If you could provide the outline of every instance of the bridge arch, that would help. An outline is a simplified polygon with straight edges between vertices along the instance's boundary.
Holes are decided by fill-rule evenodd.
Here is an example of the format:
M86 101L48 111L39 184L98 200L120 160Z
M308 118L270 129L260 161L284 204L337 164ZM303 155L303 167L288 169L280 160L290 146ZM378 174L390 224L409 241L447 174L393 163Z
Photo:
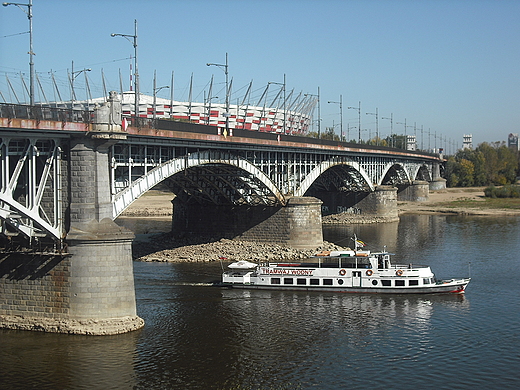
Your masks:
M309 189L325 172L334 167L343 167L347 168L343 173L344 177L341 179L348 179L347 175L360 188L365 188L370 191L374 191L374 187L368 175L362 167L360 163L353 161L348 161L328 160L322 162L313 169L305 178L301 183L299 187L294 194L296 196L303 196Z
M276 186L266 174L244 158L228 153L217 151L202 151L188 154L188 155L172 159L161 164L152 169L138 179L134 181L127 187L113 196L113 219L117 218L125 209L143 194L162 181L180 172L195 168L200 172L203 167L206 173L214 171L218 175L226 171L225 167L233 167L238 168L231 173L228 168L227 173L240 178L240 184L226 182L228 186L233 188L238 195L241 203L262 202L266 203L270 201L280 204L285 204L285 198ZM214 184L210 184L214 192L223 194L224 190ZM206 190L200 187L201 192ZM235 176L240 172L241 176Z
M430 182L432 181L432 175L430 171L427 166L423 164L421 165L418 164L414 169L412 177L416 180L422 180Z
M411 178L410 174L404 165L394 162L390 162L384 167L383 172L379 181L377 185L393 185L398 184L411 183Z

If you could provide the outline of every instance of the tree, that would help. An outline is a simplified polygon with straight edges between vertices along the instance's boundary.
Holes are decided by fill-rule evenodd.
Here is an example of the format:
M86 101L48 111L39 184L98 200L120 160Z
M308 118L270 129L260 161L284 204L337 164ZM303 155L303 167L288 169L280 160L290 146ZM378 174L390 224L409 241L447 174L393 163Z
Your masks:
M453 158L448 159L446 166L446 177L448 186L472 186L503 185L515 182L518 171L520 166L517 154L512 150L506 147L504 142L480 143L475 150L467 149L459 150Z

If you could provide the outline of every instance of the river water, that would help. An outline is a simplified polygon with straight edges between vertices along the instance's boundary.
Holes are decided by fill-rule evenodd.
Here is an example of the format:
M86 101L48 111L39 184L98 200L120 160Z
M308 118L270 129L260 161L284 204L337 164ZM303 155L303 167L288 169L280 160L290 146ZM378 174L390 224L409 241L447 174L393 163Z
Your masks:
M467 276L470 272L472 279L464 296L406 296L356 295L327 293L233 290L207 286L219 277L221 264L134 263L138 314L147 322L142 330L122 335L94 337L0 330L0 389L388 389L516 389L520 387L520 217L464 217L433 215L411 215L402 217L400 223L324 228L325 239L347 246L345 239L355 233L373 250L386 249L397 254L393 260L404 263L430 264L438 277Z

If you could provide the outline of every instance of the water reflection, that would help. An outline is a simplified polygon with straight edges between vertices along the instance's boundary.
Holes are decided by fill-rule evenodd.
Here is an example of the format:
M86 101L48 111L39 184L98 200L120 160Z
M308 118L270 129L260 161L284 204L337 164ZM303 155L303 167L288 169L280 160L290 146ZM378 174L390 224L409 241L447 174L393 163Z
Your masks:
M139 331L123 335L109 336L85 336L41 333L34 332L0 330L0 365L2 373L0 388L27 388L50 389L60 388L89 389L99 389L120 388L121 384L131 387L137 384L134 369L134 359Z

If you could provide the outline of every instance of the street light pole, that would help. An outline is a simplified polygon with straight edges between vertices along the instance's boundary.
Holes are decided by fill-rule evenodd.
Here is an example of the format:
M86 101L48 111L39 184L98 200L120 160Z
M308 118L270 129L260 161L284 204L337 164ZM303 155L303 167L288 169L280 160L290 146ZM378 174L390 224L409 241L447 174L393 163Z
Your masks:
M393 140L393 114L392 112L390 117L383 117L380 119L385 119L390 120L391 126L390 137L391 145L389 146L392 146Z
M32 12L32 0L29 0L29 4L18 3L4 2L2 5L6 7L10 5L14 5L21 9L27 15L29 22L30 47L29 53L30 57L29 68L30 66L30 89L29 93L30 101L30 105L33 106L34 104L34 86L35 74L33 58L34 54L33 49L33 45ZM27 7L26 11L23 7Z
M275 82L268 82L268 85L272 84L277 85L281 85L283 89L282 88L283 94L283 110L284 116L283 123L284 121L283 128L283 133L286 134L286 76L284 73L284 79L283 83Z
M155 128L156 114L156 93L162 89L169 88L169 86L156 87L156 70L154 70L153 90L153 123Z
M338 102L332 101L328 101L328 103L330 103L339 104L340 112L340 141L343 141L343 121L342 102L342 96L340 93L340 101Z
M225 64L209 63L205 64L208 66L216 66L224 70L225 74L225 84L226 92L225 101L226 111L224 115L225 115L226 121L226 125L225 132L226 130L226 135L229 134L230 129L229 126L229 104L230 106L228 79L228 53L226 52L225 60Z
M359 106L357 107L348 107L348 109L353 109L358 110L358 143L362 144L361 143L361 107L361 103L359 100Z
M320 87L318 87L318 91L317 95L311 94L307 94L303 95L306 97L309 96L313 96L317 97L318 109L318 117L317 121L318 125L318 139L320 138L321 126L320 102Z
M378 122L378 108L376 108L376 112L374 113L366 113L366 115L375 115L376 121L376 147L379 143L379 139Z
M71 108L72 110L74 107L74 103L76 96L75 97L74 82L75 78L80 74L84 72L91 71L91 68L85 68L81 70L77 71L74 71L74 61L72 61L71 76L71 90L72 88L71 101L72 101ZM88 101L88 96L87 99Z
M137 41L138 37L137 30L137 18L134 21L134 35L122 34L118 34L112 33L111 35L112 37L119 36L123 37L133 44L134 50L134 82L135 88L134 95L135 101L134 106L136 122L137 123L139 115L139 84L138 61L138 54L137 45L138 47ZM129 39L129 38L133 38L133 42Z

